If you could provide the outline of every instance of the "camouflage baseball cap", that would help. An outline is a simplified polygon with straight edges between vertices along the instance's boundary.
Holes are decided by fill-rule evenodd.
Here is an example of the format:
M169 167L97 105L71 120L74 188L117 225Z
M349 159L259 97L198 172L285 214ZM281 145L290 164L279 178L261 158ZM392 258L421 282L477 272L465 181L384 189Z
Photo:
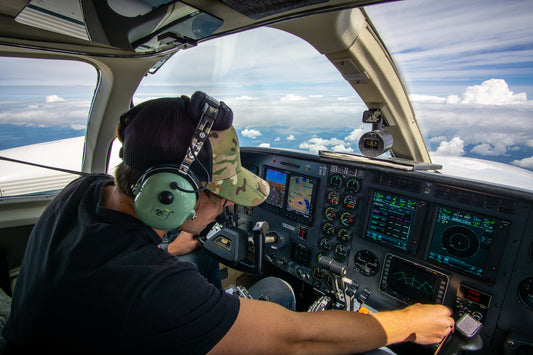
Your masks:
M209 138L212 149L213 156L212 173L212 180L206 189L220 196L237 204L247 206L256 206L262 203L266 199L269 194L270 188L267 182L248 170L242 167L240 157L239 146L237 134L233 126L228 129L223 131L211 131Z

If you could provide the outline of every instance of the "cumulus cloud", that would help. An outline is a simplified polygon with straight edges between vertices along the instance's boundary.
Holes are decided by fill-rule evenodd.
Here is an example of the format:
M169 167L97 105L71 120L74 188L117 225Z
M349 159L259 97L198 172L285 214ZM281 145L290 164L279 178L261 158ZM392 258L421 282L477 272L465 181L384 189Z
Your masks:
M263 134L258 130L254 129L245 129L241 131L242 136L254 139Z
M511 162L511 164L524 168L529 169L533 169L533 156L531 157L526 158L519 160L515 160Z
M455 137L450 141L442 141L434 154L439 155L460 156L465 154L464 147L464 141L459 137Z
M330 150L330 146L338 147L341 148L344 142L337 138L325 139L317 137L314 137L299 145L299 148L306 149L312 152L317 152L320 150Z
M287 137L286 139L290 141L296 140L295 136L291 134L292 135L287 136Z
M332 151L337 152L351 153L354 152L354 149L350 147L345 147L345 145L343 144L339 144L332 147Z
M257 146L259 147L263 147L268 148L270 147L270 143L262 143Z
M349 153L354 152L354 148L351 146L351 142L347 141L346 139L342 140L334 137L329 139L326 139L318 137L312 137L312 138L300 144L299 147L301 149L305 149L315 153L321 150L328 150L338 152L342 152Z
M469 152L477 154L484 156L502 156L507 154L507 148L504 144L500 144L492 145L494 144L481 143L472 148Z
M67 101L65 99L60 97L57 95L49 95L51 96L47 96L45 101L48 103L59 102Z
M504 79L496 79L491 79L483 82L479 85L469 86L462 95L462 98L455 95L448 96L445 102L455 104L459 103L466 104L493 105L502 105L523 104L528 102L527 95L525 92L515 94L514 92L510 90L508 85Z
M459 153L463 155L473 154L486 157L500 157L509 156L511 152L516 152L522 147L531 147L533 127L533 101L528 101L525 93L514 94L504 80L498 79L490 79L479 84L467 87L462 96L448 96L447 98L428 100L413 101L418 122L423 134L426 138L430 150L455 155ZM460 138L462 145L457 144ZM454 142L453 137L458 137Z
M364 133L368 131L368 127L366 128L357 128L352 131L348 136L344 138L344 140L349 142L353 143L356 142L357 144L360 138Z

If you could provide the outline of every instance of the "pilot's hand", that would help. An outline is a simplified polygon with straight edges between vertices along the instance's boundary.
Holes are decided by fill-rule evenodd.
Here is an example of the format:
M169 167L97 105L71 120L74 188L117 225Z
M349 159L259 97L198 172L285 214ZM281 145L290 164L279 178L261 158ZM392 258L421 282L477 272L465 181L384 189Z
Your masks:
M452 331L455 323L452 317L451 318L452 312L448 307L441 305L430 305L414 304L400 311L401 312L405 312L405 318L412 333L406 340L412 341L421 344L431 344L440 342L442 339Z
M170 254L178 256L187 254L193 251L199 247L199 242L197 237L193 234L185 231L181 231L179 235L175 239L174 241L168 244L168 251Z

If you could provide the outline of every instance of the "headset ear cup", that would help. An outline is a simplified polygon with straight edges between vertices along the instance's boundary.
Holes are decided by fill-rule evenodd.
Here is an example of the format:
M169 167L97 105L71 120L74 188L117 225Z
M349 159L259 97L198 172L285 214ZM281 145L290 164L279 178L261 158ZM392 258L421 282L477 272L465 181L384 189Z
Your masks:
M194 208L197 200L197 194L194 192L185 192L178 189L177 186L188 191L194 191L198 188L187 177L171 172L162 171L154 173L145 178L136 189L138 192L135 197L134 206L137 215L141 221L153 228L164 230L170 230L178 227L186 220L192 218L195 212Z

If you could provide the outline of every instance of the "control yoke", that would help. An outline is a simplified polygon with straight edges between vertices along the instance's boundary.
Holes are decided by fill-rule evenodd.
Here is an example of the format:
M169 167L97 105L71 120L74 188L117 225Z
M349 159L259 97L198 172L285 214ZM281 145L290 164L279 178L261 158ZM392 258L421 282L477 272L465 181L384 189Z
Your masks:
M267 222L257 222L253 229L254 261L248 260L248 251L249 241L247 232L238 228L224 227L216 222L207 235L198 237L205 251L218 261L234 269L244 272L259 275L263 273L263 265L265 237L269 230L269 226Z

